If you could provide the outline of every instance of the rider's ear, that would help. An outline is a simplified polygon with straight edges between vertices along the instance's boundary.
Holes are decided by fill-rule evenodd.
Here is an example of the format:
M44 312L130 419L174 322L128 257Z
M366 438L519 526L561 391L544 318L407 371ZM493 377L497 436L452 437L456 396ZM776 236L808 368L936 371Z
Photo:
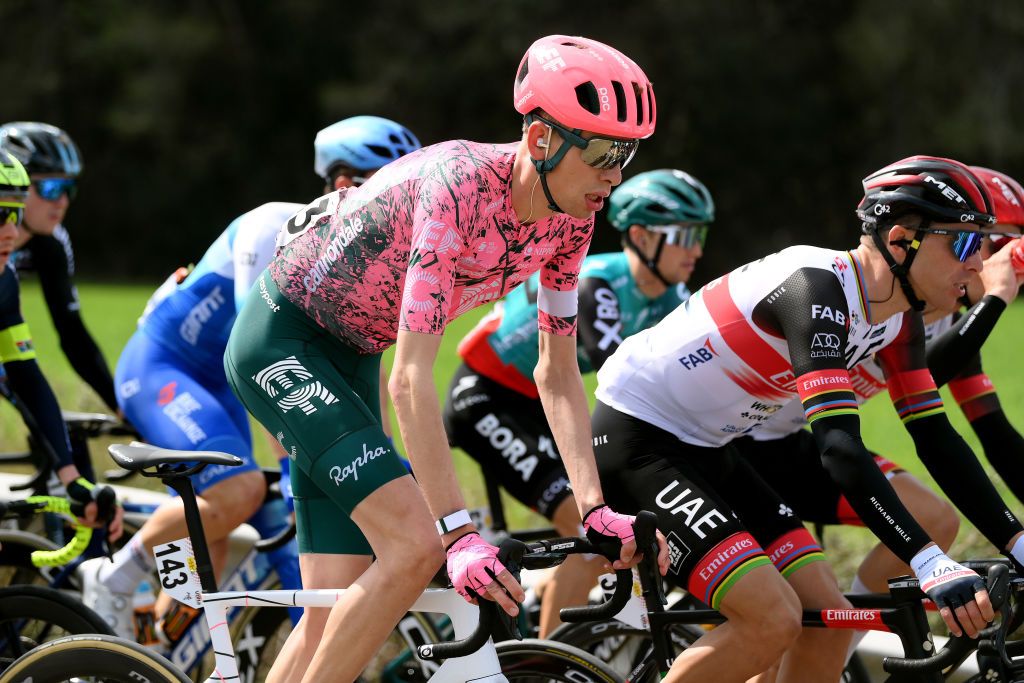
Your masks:
M535 161L546 160L550 152L550 144L553 131L551 127L541 124L536 138L532 130L528 135L528 142L532 141L532 147L537 148L530 150L531 156Z

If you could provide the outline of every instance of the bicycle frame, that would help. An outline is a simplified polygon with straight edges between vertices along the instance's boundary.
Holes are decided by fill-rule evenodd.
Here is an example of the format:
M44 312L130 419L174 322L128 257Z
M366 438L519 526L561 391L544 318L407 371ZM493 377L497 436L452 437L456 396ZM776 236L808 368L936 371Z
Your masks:
M237 659L228 626L228 608L248 606L275 607L333 607L345 590L325 589L290 591L218 591L197 502L191 482L187 477L180 476L164 480L182 499L189 536L187 542L195 554L190 556L185 548L167 549L177 544L165 544L154 549L162 586L171 596L190 595L193 605L203 610L216 660L215 670L205 683L214 683L239 677ZM468 656L446 659L430 679L439 683L460 683L467 680L482 683L508 683L501 671L493 641L489 637L484 646ZM412 607L413 611L444 613L451 619L456 638L466 638L475 630L480 621L480 609L466 602L452 589L427 589Z
M205 683L215 683L238 675L233 646L228 630L224 627L228 609L234 606L284 607L291 606L331 608L338 600L345 590L320 589L295 591L228 591L203 594L203 607L216 657L216 670ZM493 641L488 640L486 645L469 656L445 660L429 679L436 683L460 683L469 680L491 683L508 683L501 671ZM448 614L454 626L456 638L464 638L473 632L479 620L479 609L463 600L453 589L427 589L409 610Z

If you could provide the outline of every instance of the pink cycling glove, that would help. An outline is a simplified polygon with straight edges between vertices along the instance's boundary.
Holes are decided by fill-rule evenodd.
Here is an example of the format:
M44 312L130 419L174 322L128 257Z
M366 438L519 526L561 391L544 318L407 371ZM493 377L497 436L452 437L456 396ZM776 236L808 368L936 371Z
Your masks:
M475 531L464 535L458 539L448 548L446 566L448 574L456 591L469 602L486 593L486 587L494 581L496 576L506 569L497 558L498 549L485 541Z
M634 539L633 525L635 517L614 512L606 505L601 505L594 508L585 515L583 522L583 527L588 539L595 543L605 542L609 540L615 539L624 544ZM591 532L600 536L599 538L593 538Z

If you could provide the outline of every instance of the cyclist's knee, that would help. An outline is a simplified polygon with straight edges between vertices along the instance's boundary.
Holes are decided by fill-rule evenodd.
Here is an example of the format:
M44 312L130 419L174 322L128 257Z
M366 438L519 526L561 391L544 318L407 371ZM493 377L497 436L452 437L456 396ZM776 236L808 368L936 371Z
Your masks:
M892 478L892 484L897 493L913 516L922 526L931 538L944 549L948 549L955 539L959 529L959 517L954 507L945 499L908 473L902 473Z
M737 634L744 643L759 642L757 655L766 667L777 659L794 643L801 633L801 603L795 592L773 567L764 566L753 569L736 583L722 600L721 610L737 630Z
M203 492L201 496L208 504L204 513L204 523L213 526L221 525L233 528L246 521L258 510L264 499L266 491L266 483L262 472L256 471L244 472L215 484Z
M955 508L947 501L935 495L935 507L929 508L928 519L921 521L930 537L944 550L948 550L955 540L959 530L960 520Z
M567 537L580 535L581 523L580 516L574 496L570 495L562 500L555 509L554 513L551 519L553 525L556 531L559 536Z

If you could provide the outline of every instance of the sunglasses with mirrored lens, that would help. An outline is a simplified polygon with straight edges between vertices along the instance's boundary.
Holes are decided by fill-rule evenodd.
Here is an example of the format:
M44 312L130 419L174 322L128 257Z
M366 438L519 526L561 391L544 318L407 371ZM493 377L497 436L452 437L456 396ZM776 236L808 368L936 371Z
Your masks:
M587 144L582 150L581 158L587 165L599 169L608 169L617 166L623 169L632 160L639 146L639 140L633 139L628 140L599 137L586 138Z
M960 231L930 228L923 228L917 228L922 232L940 235L952 236L953 239L950 245L953 252L960 262L964 262L969 258L980 251L984 238L994 233L989 233L970 231Z
M24 216L24 204L12 202L0 202L0 225L5 225L12 222L16 226L21 224Z
M624 139L596 136L589 138L584 138L576 132L568 129L561 125L543 117L536 118L555 130L566 140L571 144L581 149L581 159L589 166L600 169L608 169L617 166L624 168L633 158L639 146L639 139Z
M709 226L705 224L695 224L693 225L679 225L647 226L648 230L665 235L665 244L672 246L680 246L684 248L692 248L697 245L703 248L706 242Z
M67 194L69 200L73 200L77 194L77 183L76 179L68 178L45 178L32 181L32 185L39 196L43 199L49 201L57 201L63 194Z
M980 251L985 234L974 232L957 232L952 243L952 248L959 261L963 262Z

